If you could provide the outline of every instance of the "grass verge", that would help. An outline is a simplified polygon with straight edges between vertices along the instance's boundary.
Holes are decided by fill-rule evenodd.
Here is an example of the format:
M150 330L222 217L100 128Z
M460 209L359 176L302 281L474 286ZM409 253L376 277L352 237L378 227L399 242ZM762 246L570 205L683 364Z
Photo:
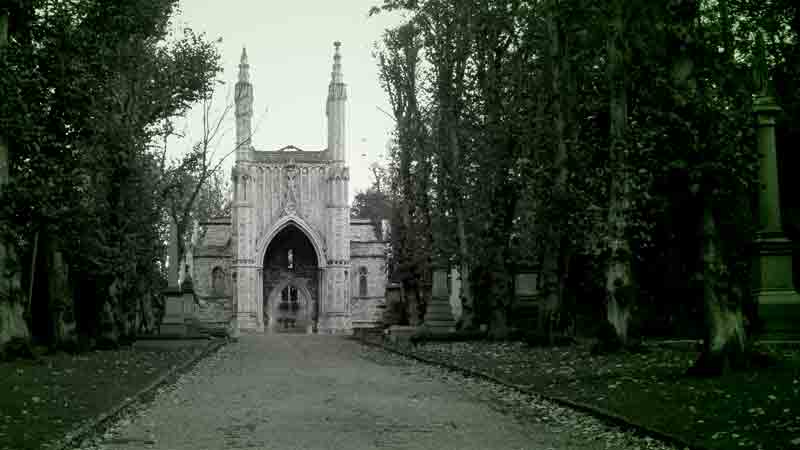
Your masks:
M484 342L440 342L404 347L405 351L430 360L482 373L534 392L607 411L632 423L673 436L700 448L717 449L800 449L800 351L796 348L770 347L766 349L781 361L777 366L712 378L695 378L684 375L698 354L689 348L652 347L642 353L622 353L593 357L588 343L552 348L535 348L519 342Z
M62 438L90 420L108 412L127 399L135 396L143 389L173 369L199 356L209 345L210 341L197 341L189 346L140 349L132 348L104 351L96 351L75 355L64 354L46 355L33 360L20 360L0 363L0 424L0 450L19 450L38 449Z

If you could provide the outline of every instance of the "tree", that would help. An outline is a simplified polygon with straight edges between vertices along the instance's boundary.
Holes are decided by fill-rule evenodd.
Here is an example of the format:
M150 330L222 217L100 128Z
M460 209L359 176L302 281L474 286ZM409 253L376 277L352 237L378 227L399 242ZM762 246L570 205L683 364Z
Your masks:
M162 183L161 194L166 202L166 213L169 223L175 223L177 227L178 245L178 261L184 261L187 247L194 224L207 220L214 216L223 214L229 207L224 200L228 197L226 186L220 177L220 170L225 160L237 151L237 147L216 158L216 154L222 125L233 107L232 103L226 103L222 112L216 117L212 119L213 97L210 92L203 100L202 125L202 138L178 161L169 166L165 163L166 147L166 139L162 152Z
M406 10L410 21L386 34L380 64L382 78L397 119L395 151L390 167L393 176L398 235L409 235L416 211L429 211L430 245L420 253L470 267L468 289L473 300L465 305L465 324L489 323L491 335L501 337L514 318L508 318L514 265L541 263L542 294L545 298L542 331L551 334L579 313L606 325L600 334L617 345L633 343L649 330L706 338L706 350L697 365L737 365L746 343L746 323L757 324L747 282L751 265L744 249L754 230L752 191L757 181L751 116L753 29L766 25L776 37L767 44L769 69L779 69L778 84L791 106L798 102L792 79L797 54L798 8L786 1L764 5L740 1L596 2L565 0L541 2L413 1L386 0L378 10ZM792 106L783 123L789 136L797 109ZM398 254L412 249L415 243L401 243Z
M391 216L391 196L381 188L385 185L388 177L383 168L379 164L375 163L370 166L373 176L373 183L371 187L365 190L356 193L351 209L351 216L357 218L370 219L376 230L381 230L383 220L388 220Z
M28 328L23 317L23 306L18 266L19 262L12 246L6 245L7 240L3 238L0 242L0 305L0 321L3 325L0 329L0 346L12 338L26 338L29 334ZM0 130L0 194L9 177L9 150L6 138ZM0 57L4 57L5 49L8 44L8 37L9 15L8 11L0 10Z
M617 338L625 345L628 340L628 332L632 303L635 298L631 265L631 247L626 234L627 230L631 190L629 175L630 171L628 159L628 88L624 55L627 49L626 18L633 14L624 1L614 0L611 5L607 46L608 56L609 107L610 127L610 169L615 175L610 178L610 202L608 210L609 245L610 253L606 274L607 308L607 318L614 328Z
M122 4L104 0L17 2L12 29L14 35L0 69L6 75L0 82L0 117L13 148L11 182L3 194L2 230L34 272L23 274L23 281L40 280L64 289L34 289L31 323L35 337L47 343L58 343L58 321L74 314L78 331L88 342L100 338L110 345L135 331L136 311L141 299L159 296L162 277L157 262L164 249L158 231L161 207L156 184L158 164L149 146L160 131L158 123L182 113L208 92L219 67L214 45L187 29L182 36L169 37L167 25L175 3L170 0L141 0ZM60 274L61 260L69 268L67 281ZM35 258L33 250L35 241L39 243Z
M383 40L384 50L378 55L381 81L388 94L396 122L395 137L391 151L392 161L389 168L389 187L393 213L390 218L391 231L390 279L403 282L406 292L414 293L417 305L423 302L422 284L430 278L433 236L431 213L431 191L432 156L430 152L430 131L424 120L424 112L420 105L420 50L422 46L422 37L418 28L413 22L394 30L388 30Z

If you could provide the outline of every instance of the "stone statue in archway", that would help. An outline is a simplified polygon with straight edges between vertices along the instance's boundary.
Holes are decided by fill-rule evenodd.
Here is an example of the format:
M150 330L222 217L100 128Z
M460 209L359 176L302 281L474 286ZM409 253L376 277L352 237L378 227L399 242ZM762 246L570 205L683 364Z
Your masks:
M294 167L287 167L286 184L286 192L284 212L286 214L293 214L296 212L297 202L297 169Z

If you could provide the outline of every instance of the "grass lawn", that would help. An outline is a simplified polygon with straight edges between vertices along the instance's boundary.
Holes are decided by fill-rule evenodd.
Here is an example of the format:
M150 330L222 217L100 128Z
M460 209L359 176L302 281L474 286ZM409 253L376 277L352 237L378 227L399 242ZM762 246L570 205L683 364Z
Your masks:
M800 449L800 350L773 348L767 349L783 361L775 367L731 374L717 378L695 378L684 375L697 356L695 351L659 347L642 354L624 353L607 356L591 356L588 344L549 348L533 348L523 343L480 342L426 343L415 347L413 352L422 356L481 371L540 392L600 407L625 417L631 421L672 434L710 449Z
M87 420L105 412L126 398L132 396L171 368L182 363L195 356L204 349L209 341L198 341L196 346L158 350L142 350L129 348L111 351L97 351L76 355L60 354L43 356L38 360L20 360L0 363L0 450L22 450L43 448L45 444L61 438Z

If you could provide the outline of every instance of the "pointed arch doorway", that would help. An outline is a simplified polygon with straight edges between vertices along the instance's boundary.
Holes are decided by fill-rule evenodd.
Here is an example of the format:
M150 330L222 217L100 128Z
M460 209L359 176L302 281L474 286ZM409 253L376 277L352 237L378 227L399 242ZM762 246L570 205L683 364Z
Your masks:
M263 269L263 299L264 325L267 332L284 333L316 333L319 313L319 283L321 276L316 250L306 234L295 224L289 223L279 231L269 243L264 254Z

